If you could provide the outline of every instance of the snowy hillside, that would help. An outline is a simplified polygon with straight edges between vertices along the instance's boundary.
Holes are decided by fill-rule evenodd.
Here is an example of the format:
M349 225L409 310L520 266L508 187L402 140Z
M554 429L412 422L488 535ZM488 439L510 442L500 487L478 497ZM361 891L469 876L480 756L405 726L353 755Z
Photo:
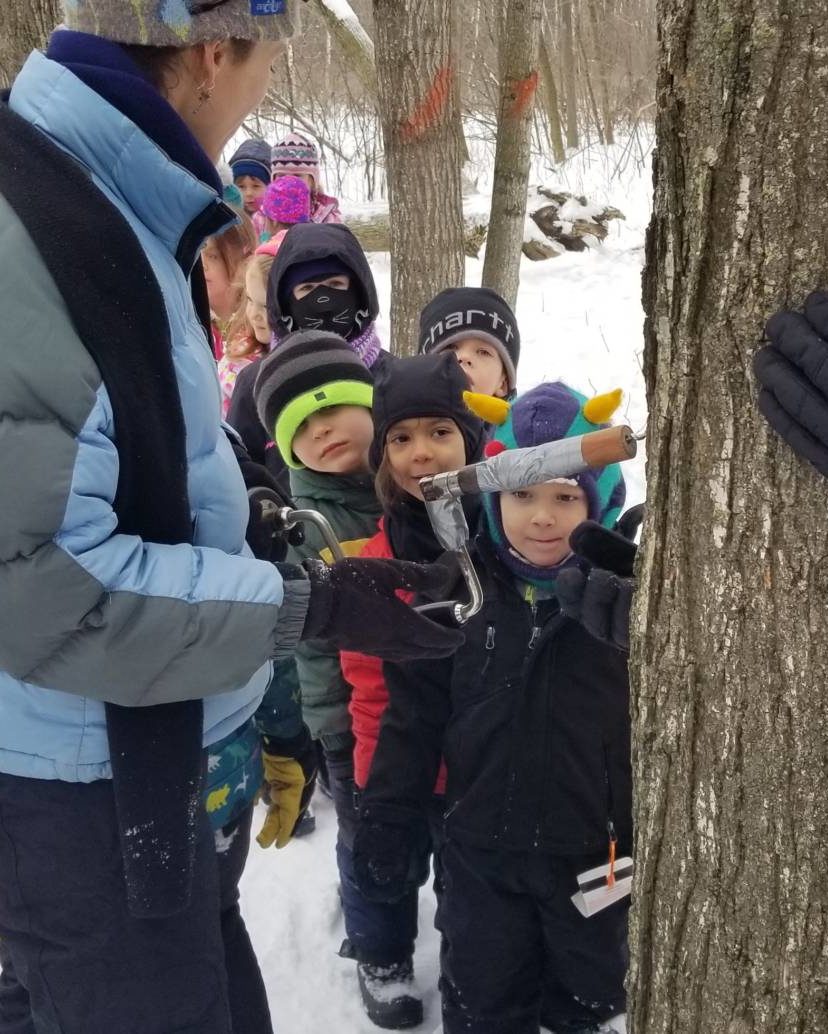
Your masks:
M644 428L646 416L641 368L642 320L640 281L645 230L649 215L651 188L649 159L639 153L635 161L623 144L609 149L594 148L571 159L563 175L547 176L545 185L587 195L588 200L615 205L627 218L610 224L608 240L584 253L569 253L542 263L523 262L517 313L523 341L518 384L524 390L542 381L561 378L582 391L599 393L621 386L626 398L619 417L638 431ZM355 964L336 955L344 934L337 893L337 875L334 855L335 821L330 801L316 797L317 832L281 851L263 852L254 842L242 886L242 905L267 984L276 1028L282 1034L374 1034L378 1030L365 1017L359 1000ZM438 939L433 927L433 896L427 887L421 895L420 932L415 963L418 981L425 997L426 1019L419 1031L431 1034L441 1026L437 991ZM388 337L389 256L369 256L382 301L381 336ZM644 498L644 459L642 455L626 466L629 504ZM482 262L467 261L467 284L479 284ZM261 809L254 828L258 827L265 813Z

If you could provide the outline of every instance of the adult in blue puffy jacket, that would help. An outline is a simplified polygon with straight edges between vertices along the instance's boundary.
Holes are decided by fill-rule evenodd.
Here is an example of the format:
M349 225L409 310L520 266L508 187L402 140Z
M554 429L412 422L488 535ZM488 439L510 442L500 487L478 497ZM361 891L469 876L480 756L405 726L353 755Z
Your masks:
M277 659L304 637L330 638L345 647L397 658L451 653L458 636L414 614L394 596L398 588L422 589L439 578L433 570L368 559L299 568L256 560L244 540L249 515L246 489L228 432L221 424L219 387L207 337L200 244L234 221L213 166L223 147L264 94L281 40L295 30L297 0L65 0L65 21L43 53L32 53L0 109L0 364L0 1000L0 1033L51 1034L267 1034L272 1030L262 980L238 908L237 885L246 856L253 796L260 780L259 736L253 722ZM311 778L307 734L297 714L271 707L262 724L264 749L284 760L286 800L272 803L290 822Z

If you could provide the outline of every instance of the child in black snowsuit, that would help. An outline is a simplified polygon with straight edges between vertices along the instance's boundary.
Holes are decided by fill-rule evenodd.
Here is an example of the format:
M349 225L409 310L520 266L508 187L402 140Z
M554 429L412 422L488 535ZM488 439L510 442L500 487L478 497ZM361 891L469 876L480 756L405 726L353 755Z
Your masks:
M592 637L581 624L562 615L555 594L555 578L578 563L569 547L569 534L587 518L613 527L626 493L616 465L522 491L483 498L487 518L475 544L475 564L484 588L484 607L465 627L465 643L451 659L384 666L390 697L365 794L354 853L357 875L366 893L389 897L404 891L417 870L426 802L443 752L448 772L444 840L439 859L443 888L436 921L442 935L441 978L444 1034L537 1034L541 1022L555 1032L609 1031L602 1023L625 1008L626 902L619 902L584 919L571 900L579 873L607 862L611 840L621 853L631 847L630 721L626 654ZM544 384L518 399L487 451L533 445L587 432L609 415L599 399L588 401L561 383Z

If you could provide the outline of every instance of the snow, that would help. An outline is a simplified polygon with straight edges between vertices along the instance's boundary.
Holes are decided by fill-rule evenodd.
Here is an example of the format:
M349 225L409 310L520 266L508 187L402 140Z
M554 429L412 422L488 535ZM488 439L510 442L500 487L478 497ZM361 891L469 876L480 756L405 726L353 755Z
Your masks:
M627 219L610 222L607 240L582 253L569 252L539 264L523 259L517 313L522 339L518 386L522 391L544 380L559 378L587 393L601 393L620 386L626 395L617 417L638 432L645 428L646 414L641 363L643 346L640 277L643 261L644 232L649 218L651 185L646 145L634 160L632 141L611 148L595 149L575 155L556 176L543 176L545 186L585 196L590 204L618 206ZM337 890L335 854L335 821L332 803L318 794L314 802L317 830L280 851L259 849L254 840L242 885L242 907L268 988L276 1029L294 1034L376 1034L378 1029L366 1018L361 1006L354 962L336 955L345 934ZM429 885L421 893L415 975L424 996L425 1020L417 1032L436 1034L441 1030L437 987L439 940L433 926L434 898ZM388 341L390 266L388 254L369 255L381 298L380 336ZM629 504L644 500L644 450L625 466ZM480 284L483 253L479 260L467 260L467 284ZM256 833L266 813L260 805L253 828ZM486 209L488 200L482 196L475 200ZM625 1034L623 1020L612 1023ZM358 207L345 203L346 214Z

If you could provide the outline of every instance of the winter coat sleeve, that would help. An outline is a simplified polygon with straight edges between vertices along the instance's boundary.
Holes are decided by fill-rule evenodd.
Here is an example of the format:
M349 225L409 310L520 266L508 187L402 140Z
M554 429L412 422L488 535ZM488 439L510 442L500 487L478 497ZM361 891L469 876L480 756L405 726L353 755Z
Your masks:
M262 664L281 650L291 651L301 633L309 592L309 582L300 578L284 584L275 566L216 548L157 544L119 533L113 505L118 484L119 462L111 405L97 368L75 333L63 301L26 233L0 198L0 248L16 257L0 270L0 305L4 314L3 336L17 347L5 349L0 389L0 597L4 602L0 633L0 668L17 679L38 686L133 706L220 694L242 686ZM228 466L236 463L223 435L216 447L226 451Z
M320 640L309 640L299 644L295 651L296 668L301 689L302 713L313 737L334 748L345 742L344 738L350 731L350 717L348 710L350 687L342 673L339 651L327 642ZM306 529L306 543L302 546L291 550L293 560L299 562L306 558L319 558L319 549L313 545L321 547L322 543L315 540L313 529Z
M417 662L403 666L386 662L383 667L390 700L381 720L379 737L362 799L364 805L391 804L415 808L423 808L432 796L441 760L444 734L451 712L450 689L453 663L451 657L438 660Z

